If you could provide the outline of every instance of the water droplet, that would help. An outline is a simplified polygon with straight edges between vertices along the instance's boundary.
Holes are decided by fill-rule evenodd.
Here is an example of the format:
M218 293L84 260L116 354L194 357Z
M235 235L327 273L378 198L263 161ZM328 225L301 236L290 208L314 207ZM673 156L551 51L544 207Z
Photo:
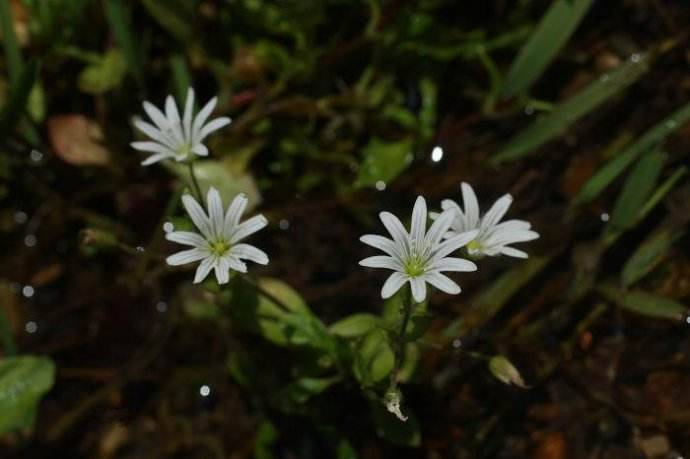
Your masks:
M35 289L30 285L25 285L22 289L22 295L27 298L29 298L33 297L35 293Z
M167 303L163 301L159 301L156 305L156 310L161 313L163 313L167 311L168 307Z
M432 161L437 162L441 161L444 155L444 151L442 147L440 146L435 146L432 150L431 157Z
M289 228L290 224L290 222L286 219L281 219L279 222L279 228L282 230L286 230Z
M605 74L600 77L600 81L605 83L610 81L610 76L607 74Z
M636 53L632 53L629 58L631 62L636 63L640 62L641 58L640 54Z
M675 129L677 126L677 122L674 120L668 120L666 123L666 127L669 129Z
M532 115L534 112L534 107L531 105L526 105L524 109L524 113L527 115Z
M387 185L385 185L387 184L383 181L380 180L376 182L375 187L378 191L382 191L385 190Z
M458 349L462 346L462 342L461 339L457 338L453 340L452 344L453 348Z
M600 219L604 222L608 222L610 218L610 215L607 213L603 213L600 215Z
M17 224L25 224L28 219L28 217L26 213L22 211L17 211L14 215L14 219Z
M207 397L210 395L211 389L208 385L202 385L199 390L199 394L203 397Z
M166 222L163 226L163 229L165 233L169 233L173 231L174 231L174 224L170 222Z
M34 149L30 152L30 156L31 160L37 163L41 161L42 160L44 155L39 151Z
M28 321L25 325L25 330L27 333L32 334L36 332L38 328L38 326L36 322L32 321Z
M33 247L36 245L37 241L37 239L35 235L31 234L26 236L25 235L24 242L27 247Z
M137 246L136 249L138 252L142 252L142 253L146 251L146 249L142 246Z

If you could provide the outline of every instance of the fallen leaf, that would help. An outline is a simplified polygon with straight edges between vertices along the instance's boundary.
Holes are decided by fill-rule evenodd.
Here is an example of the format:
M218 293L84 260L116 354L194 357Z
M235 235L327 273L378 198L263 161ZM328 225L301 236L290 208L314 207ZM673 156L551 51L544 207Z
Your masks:
M55 152L61 159L70 164L80 166L101 166L107 164L109 160L109 151L100 144L103 135L97 123L81 115L75 114L66 114L50 117L47 122L49 138Z

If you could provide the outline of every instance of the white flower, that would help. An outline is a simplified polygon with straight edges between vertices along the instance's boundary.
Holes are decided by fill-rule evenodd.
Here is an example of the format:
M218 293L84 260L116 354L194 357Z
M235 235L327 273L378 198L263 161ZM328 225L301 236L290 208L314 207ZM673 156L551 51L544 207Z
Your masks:
M154 124L138 119L134 121L135 127L148 136L152 140L132 142L131 146L135 149L153 154L143 161L142 165L147 166L162 160L173 158L177 161L185 161L191 153L200 156L207 156L209 152L207 147L202 143L205 138L213 132L229 124L232 120L227 117L216 118L208 122L207 121L217 103L217 97L213 98L193 117L194 98L194 90L189 87L182 119L172 96L168 96L165 103L165 113L146 100L142 106Z
M441 206L444 212L451 211L455 217L452 222L451 229L444 237L451 238L458 234L473 230L478 230L478 235L467 246L468 253L473 256L493 256L504 255L521 258L528 258L527 253L508 246L510 244L529 241L539 238L539 233L532 231L530 222L519 220L510 220L500 223L499 222L508 210L513 200L510 194L505 194L495 202L486 214L480 218L480 213L477 198L471 186L463 182L461 186L463 198L464 210L454 201L449 199L442 201Z
M218 284L228 283L230 269L244 273L248 269L243 259L266 265L269 260L267 254L252 245L237 242L267 226L267 219L262 215L257 215L240 224L240 219L247 205L248 199L243 193L236 196L225 213L220 195L216 189L210 187L207 196L208 215L192 196L186 195L182 197L183 204L193 222L201 234L185 231L172 231L165 234L166 239L181 244L193 247L170 256L166 259L168 264L174 266L201 261L196 271L194 283L200 283L214 269Z
M414 206L410 232L407 232L398 218L389 212L380 212L380 218L393 240L377 235L365 235L360 238L361 242L384 251L387 256L373 256L360 261L361 266L390 269L396 271L388 277L381 291L382 298L389 298L407 282L411 285L412 295L417 303L426 299L426 282L447 293L458 294L461 290L457 284L440 272L445 271L474 271L478 268L473 262L459 258L446 257L451 253L463 246L476 237L478 231L473 231L453 237L441 242L442 237L448 230L453 219L453 212L443 212L426 232L427 208L424 198L419 195Z

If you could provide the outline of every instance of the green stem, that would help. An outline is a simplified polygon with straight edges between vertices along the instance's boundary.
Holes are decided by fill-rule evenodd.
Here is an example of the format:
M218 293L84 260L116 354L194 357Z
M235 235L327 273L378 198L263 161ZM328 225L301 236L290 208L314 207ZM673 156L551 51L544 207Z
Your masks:
M0 340L2 343L6 356L11 356L16 355L17 352L11 328L11 325L4 309L1 305L0 308Z
M395 353L394 366L393 370L391 374L391 379L389 388L389 392L397 390L398 380L404 357L405 344L406 344L405 336L411 315L413 303L412 301L410 287L406 286L403 293L402 318L399 333L398 333Z
M191 178L192 186L194 192L199 202L201 203L203 202L201 190L195 174L194 166L193 165L193 161L189 161L188 163L189 173Z
M9 0L0 0L0 25L2 32L5 55L12 88L15 88L21 75L23 66L22 59L14 29L13 20Z

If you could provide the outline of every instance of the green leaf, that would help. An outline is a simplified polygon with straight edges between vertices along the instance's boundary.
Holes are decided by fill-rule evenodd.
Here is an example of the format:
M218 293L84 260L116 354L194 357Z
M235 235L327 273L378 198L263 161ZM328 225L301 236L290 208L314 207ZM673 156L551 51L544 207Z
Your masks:
M608 284L600 285L598 290L611 301L628 310L642 315L654 318L668 319L680 321L687 314L688 310L687 306L670 299L643 291L637 290L626 292L619 290Z
M511 97L528 89L543 73L574 32L592 4L592 0L556 0L551 5L513 63L504 82L501 94L504 98Z
M619 93L638 80L649 69L649 58L644 54L633 60L629 60L616 69L603 75L566 101L560 103L549 113L540 117L508 142L499 153L491 159L492 164L496 165L504 162L518 159L534 153L538 147L562 134L576 121L593 110L601 104Z
M647 131L640 138L624 149L593 175L583 186L573 200L574 205L584 204L594 199L631 165L638 157L663 141L667 136L675 131L690 119L690 104L687 104L676 111Z
M22 58L14 28L14 23L10 6L10 0L0 0L0 26L2 33L2 40L5 56L5 61L10 79L10 85L13 90L17 88L20 81L23 78L24 70Z
M607 231L610 232L628 229L636 223L640 210L644 204L651 196L664 164L666 155L656 149L641 158L628 176L622 190L617 199L612 212L611 218L607 226Z
M273 424L269 420L264 420L259 425L257 429L255 440L254 455L256 459L274 459L274 454L272 453L272 449L278 437L278 433Z
M341 377L336 375L331 377L301 377L289 384L285 389L280 392L279 397L286 397L297 403L304 403L314 396L322 393L334 384L341 380Z
M117 49L111 49L102 56L99 62L87 66L79 75L78 86L81 91L90 94L102 94L119 86L124 78L127 69L127 65L121 52Z
M363 151L364 160L360 167L359 173L354 186L358 188L369 186L374 186L377 182L381 181L387 184L399 175L408 165L411 161L412 157L412 140L408 138L397 142L386 142L374 137L365 147Z
M380 324L380 318L372 314L364 313L350 315L349 316L333 324L329 328L331 333L335 335L347 338L352 338L360 336L368 332Z
M408 327L405 334L405 342L412 342L423 336L427 332L433 321L434 316L423 311L416 310L416 311L412 313Z
M354 374L363 386L369 386L379 382L388 376L393 369L394 365L394 354L389 344L386 332L380 329L374 329L365 335L356 348L353 369Z
M142 0L143 5L147 9L149 13L161 26L182 43L187 43L192 37L192 29L191 25L194 12L194 4L197 2L190 2L187 0L168 0L164 2L157 0Z
M29 356L6 358L0 361L0 415L0 435L18 429L29 428L33 426L39 403L42 398L52 387L54 383L55 368L53 362L48 358Z
M422 105L419 114L419 129L423 140L427 140L433 137L435 131L438 91L437 86L433 80L428 78L425 78L421 80L419 85Z
M28 65L24 66L18 80L17 84L11 88L9 97L0 114L0 138L5 138L14 127L26 110L31 93L38 76L39 65L34 61L28 63Z
M131 24L131 9L126 2L119 0L106 0L104 7L107 19L115 37L118 46L124 54L129 72L136 78L140 85L144 83L143 65L141 65L140 53L137 44L139 41L136 37Z
M212 186L216 188L220 193L224 203L228 205L234 197L240 193L245 193L248 198L247 212L249 212L257 206L261 201L261 197L257 186L253 177L249 174L239 174L233 171L233 165L231 159L223 160L198 160L194 162L194 170L205 200L208 189ZM182 179L188 184L191 184L191 180L189 170L186 164L175 163L167 161L163 163L166 168L170 170Z
M644 241L627 260L623 268L621 275L621 281L624 287L629 287L653 270L665 257L674 242L682 236L685 232L677 228L663 227L657 230Z

